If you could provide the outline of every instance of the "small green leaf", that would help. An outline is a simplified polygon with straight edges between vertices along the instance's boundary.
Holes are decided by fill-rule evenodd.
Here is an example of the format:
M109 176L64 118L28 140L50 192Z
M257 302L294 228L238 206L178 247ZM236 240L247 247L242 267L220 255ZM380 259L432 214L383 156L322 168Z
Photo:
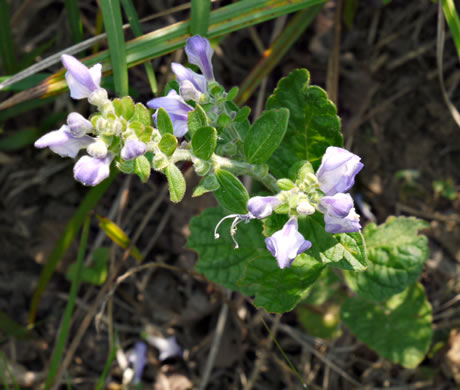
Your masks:
M150 112L143 104L139 103L137 103L134 108L134 113L131 118L130 120L133 121L137 121L141 122L144 126L151 126L152 124L152 116Z
M350 288L365 298L377 301L384 300L402 291L417 280L421 272L423 266L429 255L429 250L426 236L417 235L418 230L427 228L428 224L421 220L411 217L391 217L383 224L379 226L372 224L367 225L363 231L368 253L368 269L363 273L345 272L345 277Z
M188 115L188 127L189 131L193 138L194 133L200 128L208 125L207 118L207 116L205 112L202 107L198 104L196 104L196 106L194 110L189 112Z
M198 197L208 192L214 191L218 190L220 186L218 181L215 175L208 175L201 180L199 184L195 189L193 193L192 197Z
M161 108L158 109L157 122L157 126L159 131L161 135L169 134L173 135L174 131L173 124L168 114L165 109L161 107Z
M333 302L324 304L320 307L312 307L305 305L299 304L296 309L297 316L300 323L307 331L309 335L326 339L333 339L339 337L341 333L340 326L340 305ZM315 288L316 284L311 287Z
M220 115L217 122L217 126L223 128L229 125L232 121L230 117L226 114L224 113Z
M160 150L168 156L172 155L176 149L177 145L177 140L175 136L169 133L165 133L162 137L158 145Z
M231 88L227 94L226 99L229 101L231 101L238 95L239 89L237 86L235 86Z
M216 176L220 186L220 188L214 192L214 194L220 205L232 212L242 214L247 214L247 204L249 197L247 190L238 178L228 171L223 169L216 170Z
M251 111L250 107L246 106L243 106L242 108L238 110L237 114L234 119L235 122L241 122L246 121Z
M165 172L168 181L170 194L170 198L172 202L176 203L180 202L183 198L186 190L186 183L184 178L181 172L177 166L171 163L166 167Z
M116 165L118 169L122 172L126 174L130 174L134 172L135 166L135 161L133 160L121 160L120 162L116 162Z
M266 162L280 144L286 132L289 116L289 110L283 107L282 109L265 111L253 124L249 130L244 142L244 150L248 162L254 164L260 164Z
M398 363L407 368L415 368L424 358L429 348L432 337L432 309L427 299L422 285L418 283L411 286L401 293L392 297L387 301L377 304L369 302L358 296L347 299L342 306L341 318L359 340L365 343L383 357L390 360L394 363Z
M310 79L309 72L305 69L297 69L279 81L273 95L268 98L266 109L283 108L288 108L290 112L288 126L285 137L268 162L272 173L277 177L288 177L288 169L299 160L306 160L311 162L315 169L319 166L322 156L328 146L342 146L343 142L340 130L340 120L336 113L335 105L329 100L325 91L316 86L309 86Z
M84 267L81 273L81 281L89 283L98 286L102 285L106 281L108 273L109 248L101 247L95 249L92 254L93 262L88 266L84 266ZM70 265L65 277L70 281L74 281L76 276L78 264L75 262Z
M131 119L135 111L135 107L133 99L129 96L126 96L122 98L117 98L113 100L113 105L115 110L115 114L119 117L124 117L127 121Z
M137 121L131 121L129 124L129 128L134 131L137 137L141 137L143 135L145 127L141 122L136 120Z
M134 170L135 174L137 174L143 183L147 182L150 176L151 170L151 165L148 159L143 155L136 157L134 166Z
M216 147L217 139L217 133L215 128L208 126L199 128L193 135L192 138L192 146L194 155L197 157L204 160L209 160L214 152Z

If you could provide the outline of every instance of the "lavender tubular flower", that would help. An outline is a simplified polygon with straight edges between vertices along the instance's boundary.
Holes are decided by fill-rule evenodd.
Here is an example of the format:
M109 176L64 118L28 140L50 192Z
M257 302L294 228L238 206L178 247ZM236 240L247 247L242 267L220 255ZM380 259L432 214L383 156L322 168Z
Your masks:
M324 217L326 225L325 230L329 233L338 234L336 233L355 232L361 228L359 221L360 219L353 206L353 200L350 194L339 193L332 196L326 196L322 198L318 207L320 211L324 213L325 217Z
M183 350L178 344L176 340L175 336L165 338L161 337L157 337L150 335L146 335L146 341L153 346L158 349L159 353L159 360L163 361L170 358L177 357L183 357Z
M333 215L326 214L324 219L326 224L325 229L328 233L336 234L341 233L347 233L356 232L360 230L361 228L359 215L356 213L354 208L352 208L346 217L337 217Z
M188 118L188 112L192 111L194 108L187 104L181 96L177 94L176 90L171 90L166 97L162 97L153 99L146 103L151 108L157 109L161 107L165 109L168 113L172 121L174 129L174 135L177 137L183 137L188 130L187 120ZM154 121L156 122L157 113L155 113L153 117Z
M147 345L143 342L136 342L135 347L133 352L129 355L128 360L134 367L134 376L133 381L135 385L141 383L141 379L147 360Z
M73 170L75 179L85 185L90 186L94 186L98 184L108 177L110 173L110 165L115 155L108 153L105 158L100 159L95 157L85 156L81 157L75 165Z
M332 147L328 147L322 159L321 165L316 173L321 189L326 195L330 196L348 191L353 185L355 180L355 176L360 172L364 165L360 161L360 157L344 149L330 146Z
M188 59L190 63L198 66L208 81L214 80L213 68L211 61L213 53L214 52L208 40L204 38L199 35L195 35L187 41L185 49Z
M80 149L86 148L95 141L92 137L85 135L82 137L77 138L72 135L68 126L64 125L58 130L52 131L39 138L33 145L37 148L42 148L49 147L54 152L58 154L62 157L68 157L75 158Z
M146 152L147 148L146 144L136 139L127 139L121 151L120 157L124 160L131 160L139 156L144 154Z
M102 68L102 64L97 64L88 69L86 66L74 57L69 55L63 55L61 58L63 64L67 71L65 75L67 83L69 87L71 98L78 99L88 98L90 94L100 88L100 84Z
M298 231L298 222L296 217L291 217L281 230L273 234L272 236L265 239L266 247L276 259L280 268L283 269L290 266L296 257L311 247L312 243L304 238Z
M171 67L173 71L177 76L177 80L181 85L185 81L189 81L196 89L198 92L205 93L207 89L207 81L205 77L180 64L172 62Z
M93 127L90 121L85 118L80 114L76 112L73 112L68 115L67 120L68 127L70 132L73 137L80 138L91 131Z
M262 219L267 217L271 215L273 211L273 209L280 205L281 201L277 197L273 196L261 197L262 196L257 196L250 199L247 204L248 209L250 218L255 218Z

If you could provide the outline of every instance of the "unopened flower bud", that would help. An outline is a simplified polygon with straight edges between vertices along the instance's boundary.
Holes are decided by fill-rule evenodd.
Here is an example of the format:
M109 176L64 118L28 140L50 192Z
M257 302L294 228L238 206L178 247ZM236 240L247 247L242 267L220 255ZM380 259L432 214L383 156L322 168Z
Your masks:
M296 209L299 215L310 215L314 214L315 210L315 208L307 201L303 201L299 203Z
M67 122L69 127L69 131L73 137L80 138L91 131L93 127L90 121L89 121L80 114L75 112L69 114L67 118Z
M209 171L211 167L211 163L207 161L200 159L196 159L194 162L194 168L196 173L200 176L205 176Z
M156 153L153 159L153 163L154 169L159 170L161 170L165 168L169 165L169 161L167 157L167 156L160 152L161 153Z
M105 103L109 101L108 98L108 94L106 90L102 88L98 88L89 94L88 98L88 102L93 105L100 107L104 106Z
M185 80L180 83L180 94L183 98L185 100L192 100L196 102L200 102L202 97L202 93L194 86L192 82L188 80Z
M97 141L91 144L87 147L87 151L90 156L100 159L104 158L107 154L108 150L107 146L105 142L101 140L97 140Z
M249 213L250 218L256 218L261 219L265 218L271 215L274 209L279 206L281 202L278 197L272 196L263 197L259 196L255 196L248 200L247 206Z
M147 148L146 144L134 138L131 138L126 141L121 151L120 157L125 160L130 160L134 159L139 156L144 154L146 152Z

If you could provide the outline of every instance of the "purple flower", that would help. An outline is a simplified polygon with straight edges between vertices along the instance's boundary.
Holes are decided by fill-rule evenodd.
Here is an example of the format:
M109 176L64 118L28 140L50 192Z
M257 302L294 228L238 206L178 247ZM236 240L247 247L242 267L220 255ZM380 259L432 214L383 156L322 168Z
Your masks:
M80 114L76 112L73 112L68 115L67 120L68 127L70 132L73 137L79 138L90 132L93 128L91 122L85 118Z
M147 356L147 345L143 342L136 342L135 347L133 352L129 355L128 360L134 367L134 372L135 372L133 381L135 385L141 383L141 378L146 364Z
M213 50L208 40L204 38L199 35L196 35L188 39L185 49L188 59L190 63L198 66L205 77L209 81L214 80L213 69L212 65L211 60L213 54Z
M176 75L178 81L181 86L184 81L189 81L194 86L196 90L202 93L205 93L207 89L207 81L205 77L180 64L172 62L171 67L173 71Z
M160 337L156 337L151 335L146 335L146 341L153 346L158 349L159 353L159 360L162 361L174 357L183 357L183 350L178 344L176 340L175 335L167 338Z
M255 218L262 219L267 217L271 215L273 211L273 209L280 205L281 201L277 197L273 196L262 197L260 196L250 198L247 204L249 214L248 212L250 218Z
M80 158L75 165L73 170L75 179L85 185L90 186L94 186L98 184L108 177L110 173L110 165L115 155L108 153L105 158L98 159L100 158L91 157L86 155Z
M353 200L350 194L339 193L332 196L326 196L322 198L318 207L321 212L324 213L324 219L326 224L325 229L328 233L333 233L333 234L358 231L361 227L359 220L359 216L355 211L353 204Z
M71 97L75 99L80 99L87 98L93 92L100 88L102 66L101 64L97 64L88 69L84 64L74 57L69 55L64 54L61 58L62 63L67 70L65 77L70 90Z
M281 230L273 234L272 236L265 239L265 243L267 248L276 259L280 268L283 269L290 266L296 257L311 247L312 243L304 238L298 231L298 222L296 217L291 217Z
M360 230L361 228L359 215L356 213L354 208L351 209L347 216L343 217L337 217L332 215L326 214L324 218L326 224L325 229L328 233L337 234L337 233L356 232Z
M121 151L121 158L124 160L131 160L139 156L144 154L146 152L147 148L146 144L136 139L127 139Z
M167 96L153 99L146 103L151 108L157 109L161 107L165 109L173 122L174 132L175 137L183 137L188 130L188 112L192 111L194 108L187 104L181 96L177 94L176 90L171 90ZM157 112L152 116L156 124Z
M353 186L356 176L364 166L360 161L360 157L344 149L330 146L332 147L328 147L322 159L321 165L316 173L321 189L326 195L330 196L348 191Z
M54 152L58 154L62 157L68 157L75 158L79 151L79 150L87 147L95 141L92 137L85 135L79 138L72 136L69 128L67 125L63 125L59 130L55 130L48 133L39 138L33 145L37 148L42 148L49 147Z

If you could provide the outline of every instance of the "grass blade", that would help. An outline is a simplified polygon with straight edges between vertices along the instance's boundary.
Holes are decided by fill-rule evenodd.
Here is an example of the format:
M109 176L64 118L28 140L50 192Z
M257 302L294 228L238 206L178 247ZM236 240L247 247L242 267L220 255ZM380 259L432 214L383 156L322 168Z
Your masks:
M23 339L28 337L28 330L24 327L12 319L6 314L2 311L0 311L0 330L7 335L12 336L19 339Z
M142 36L143 34L140 22L135 8L131 0L121 0L124 11L133 32L136 37ZM154 95L156 95L158 91L158 87L156 77L151 63L146 61L145 68L151 89Z
M254 69L248 75L240 87L239 93L236 99L237 104L244 104L254 92L261 82L279 62L289 49L315 18L323 5L318 5L311 8L298 12L292 20L288 24L283 31L265 52L264 55Z
M3 386L5 389L6 390L10 390L6 376L7 368L8 368L8 364L5 358L2 355L2 360L0 360L0 378L3 384ZM5 368L2 367L5 366Z
M209 19L211 4L210 0L191 0L191 16L190 29L191 35L199 34L205 36L207 32L209 23Z
M8 74L13 74L17 70L17 66L16 59L14 51L14 44L11 31L10 18L9 6L7 0L0 0L0 56L2 60L3 70Z
M108 40L110 57L113 71L116 91L120 96L124 96L128 94L128 77L124 36L122 18L119 0L100 0L100 5Z
M83 32L81 18L77 0L65 0L65 5L68 19L72 35L72 40L76 43L83 41Z
M97 186L89 190L79 207L68 223L60 239L47 260L46 264L41 272L39 282L32 298L29 316L29 323L34 323L38 306L41 296L45 290L55 270L57 265L70 245L83 223L89 212L92 211L100 199L109 187L117 174L116 170L112 169L110 177Z
M69 332L72 314L80 284L80 278L83 268L84 255L85 255L90 223L90 218L87 216L84 225L76 264L77 266L75 277L72 283L68 301L65 310L59 333L51 360L51 363L45 383L45 390L49 388L53 383L66 345Z
M457 51L460 60L460 20L454 4L453 0L442 0L442 5L443 11L454 41Z
M95 388L95 390L100 390L104 388L104 383L111 365L116 356L117 351L118 347L115 342L111 350L107 360L103 371L101 375ZM117 338L116 334L115 336L115 340Z

